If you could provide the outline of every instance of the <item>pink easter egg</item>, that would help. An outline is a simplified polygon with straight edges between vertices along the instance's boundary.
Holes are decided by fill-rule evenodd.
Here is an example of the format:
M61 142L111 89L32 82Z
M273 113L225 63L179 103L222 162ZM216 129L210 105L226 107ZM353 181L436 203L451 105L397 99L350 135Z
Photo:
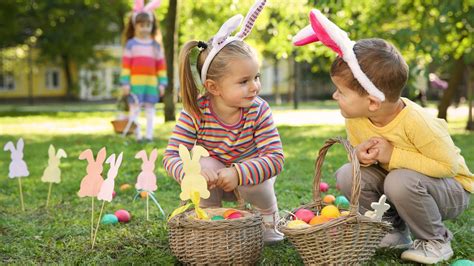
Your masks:
M129 212L125 210L122 209L115 212L115 216L118 218L119 222L126 223L130 221L131 220L131 216Z
M309 223L314 216L315 216L313 212L311 210L305 209L301 208L303 209L299 209L294 213L297 219L301 220L307 223Z
M112 193L112 198L115 198L116 194L116 192L114 190Z
M234 212L227 216L227 219L235 219L243 217L243 216L240 212L236 211L237 212Z
M320 190L321 192L325 192L328 191L329 187L329 185L327 183L323 182L321 182L320 185Z

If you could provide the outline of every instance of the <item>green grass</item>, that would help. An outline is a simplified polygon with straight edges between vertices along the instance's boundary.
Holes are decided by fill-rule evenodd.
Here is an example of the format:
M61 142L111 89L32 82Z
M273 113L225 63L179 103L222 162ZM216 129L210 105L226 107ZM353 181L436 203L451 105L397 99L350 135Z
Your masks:
M166 223L160 216L158 209L151 205L151 221L147 222L145 216L145 204L143 200L133 201L134 191L119 192L118 186L125 183L134 184L140 169L141 161L134 158L135 153L144 148L149 152L156 147L160 155L157 160L158 191L156 196L167 214L178 206L180 189L177 183L166 175L161 164L162 155L174 123L161 123L155 128L156 143L143 145L113 134L109 122L114 114L109 106L98 108L91 106L90 112L81 112L81 107L73 110L67 106L59 112L48 106L29 109L0 109L0 145L23 136L25 143L25 159L30 171L30 176L22 179L26 212L21 212L18 189L18 180L7 178L10 153L0 151L0 263L33 264L58 262L68 264L152 263L160 265L177 263L168 246ZM315 157L317 152L327 138L345 134L342 126L279 126L286 158L285 169L278 178L276 189L280 210L290 210L312 199L312 182ZM124 160L116 180L117 196L112 203L105 204L105 213L113 213L116 209L126 208L132 215L132 220L129 224L101 225L98 233L96 249L90 250L90 199L76 196L80 182L85 174L86 162L78 159L79 153L89 147L96 153L101 146L107 146L107 154L124 152ZM456 220L446 222L455 236L453 247L455 254L451 262L463 258L473 259L474 252L472 242L474 235L473 221L474 207L470 208ZM49 208L45 208L48 185L41 182L40 178L47 163L47 149L52 142L57 148L65 148L69 158L62 159L62 183L54 184ZM280 244L266 248L260 264L303 264L298 254L287 240ZM450 122L450 129L456 144L461 148L470 169L474 169L474 134L463 131L465 121ZM330 150L324 165L323 179L331 185L330 193L337 194L332 176L335 170L347 160L342 147L337 146ZM370 264L400 264L399 252L379 250ZM322 104L322 108L333 105ZM277 112L291 112L286 109ZM76 131L82 127L82 134Z

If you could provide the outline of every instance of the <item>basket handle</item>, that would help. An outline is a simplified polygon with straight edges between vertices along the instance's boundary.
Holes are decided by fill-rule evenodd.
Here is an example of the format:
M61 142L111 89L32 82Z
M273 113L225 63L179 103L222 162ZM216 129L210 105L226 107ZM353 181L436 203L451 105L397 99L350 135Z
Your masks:
M360 191L361 191L361 185L360 187L361 179L360 164L356 155L356 151L346 139L341 137L337 137L328 139L320 150L317 158L315 164L315 170L313 184L313 201L319 209L323 208L320 190L320 186L322 167L326 154L328 150L333 144L338 143L342 144L349 155L352 164L353 174L353 179L351 192L350 205L350 215L356 215L358 211Z

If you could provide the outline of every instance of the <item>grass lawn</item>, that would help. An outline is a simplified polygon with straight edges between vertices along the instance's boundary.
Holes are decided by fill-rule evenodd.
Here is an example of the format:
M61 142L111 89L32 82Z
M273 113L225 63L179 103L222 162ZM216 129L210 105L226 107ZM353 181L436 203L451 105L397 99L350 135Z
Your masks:
M166 223L155 206L151 205L151 221L146 221L145 202L139 199L133 202L134 190L120 192L118 186L125 183L134 184L140 169L141 161L133 157L140 150L157 148L159 153L156 166L158 179L157 199L168 214L178 206L180 189L177 183L166 175L160 162L174 123L162 123L163 118L159 117L155 130L156 142L147 144L139 144L131 139L124 139L112 133L110 121L114 114L111 110L112 105L99 107L91 105L87 112L77 106L72 109L66 106L59 112L48 106L20 109L0 108L0 143L2 147L8 141L16 141L20 136L25 139L24 159L28 165L30 176L22 179L26 210L21 212L17 180L8 178L10 152L0 152L0 263L33 264L57 262L67 264L151 263L160 265L177 263L168 246ZM316 153L327 138L345 134L343 125L313 125L297 126L279 125L286 158L285 169L278 178L276 189L280 210L290 210L312 199L311 187ZM103 146L107 146L107 154L124 152L124 159L116 181L117 198L105 205L105 213L112 213L116 210L124 208L133 215L129 224L100 225L95 250L90 249L90 198L80 198L76 195L81 181L86 173L86 162L78 159L80 152L90 147L95 153ZM460 259L474 259L472 240L474 236L474 210L472 206L456 220L446 222L456 238L452 243L455 255L450 262ZM39 180L47 164L48 148L51 143L66 150L69 157L61 160L62 182L53 186L49 209L45 207L48 185ZM279 244L265 248L261 264L302 264L301 260L288 240ZM454 141L461 149L470 169L474 170L474 133L464 132L465 120L455 120L449 123ZM324 178L331 186L330 194L339 194L334 188L333 173L347 158L341 146L330 150L324 166ZM400 251L379 250L370 264L399 264L404 262L399 259ZM291 115L292 111L282 108L275 111L275 115ZM95 218L100 213L97 200ZM321 108L334 108L325 104ZM109 169L106 165L104 173Z

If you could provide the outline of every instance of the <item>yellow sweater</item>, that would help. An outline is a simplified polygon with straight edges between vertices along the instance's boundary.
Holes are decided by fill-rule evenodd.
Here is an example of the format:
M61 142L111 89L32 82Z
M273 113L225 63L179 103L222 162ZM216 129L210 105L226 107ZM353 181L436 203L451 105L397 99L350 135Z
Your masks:
M401 168L410 169L431 177L439 178L454 177L470 193L474 192L474 176L469 170L464 159L460 153L460 149L455 146L449 134L445 120L434 118L421 107L415 103L403 97L402 99L406 106L390 123L382 127L378 127L372 124L368 118L360 118L346 119L346 126L348 138L351 144L355 146L372 137L382 137L388 140L394 147L390 162L380 166L388 171Z

